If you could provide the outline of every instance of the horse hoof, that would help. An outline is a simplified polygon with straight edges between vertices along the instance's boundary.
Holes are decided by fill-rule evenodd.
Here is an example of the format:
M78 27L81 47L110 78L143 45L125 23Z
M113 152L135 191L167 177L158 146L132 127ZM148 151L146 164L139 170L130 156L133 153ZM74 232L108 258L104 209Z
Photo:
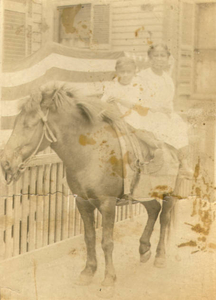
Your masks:
M141 263L145 263L150 259L151 255L151 251L149 250L143 254L140 254L140 261Z
M77 286L78 285L81 286L85 286L89 285L92 281L93 277L92 276L80 275L79 279L75 282Z
M108 299L113 297L115 292L115 287L113 286L104 286L102 285L99 290L98 290L96 294L99 298Z
M166 266L166 258L160 257L156 257L154 262L154 266L158 268L165 268Z

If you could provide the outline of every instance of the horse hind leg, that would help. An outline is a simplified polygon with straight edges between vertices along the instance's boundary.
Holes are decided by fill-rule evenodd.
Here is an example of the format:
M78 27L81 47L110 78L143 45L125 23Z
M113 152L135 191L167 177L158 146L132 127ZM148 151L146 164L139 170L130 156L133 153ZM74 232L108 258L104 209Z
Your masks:
M144 263L148 261L151 255L151 250L150 252L151 245L150 240L154 227L156 221L159 213L161 209L161 206L159 202L155 200L150 201L144 202L142 204L144 205L147 211L148 217L148 219L142 235L140 239L139 254L140 252L140 262Z
M174 208L176 201L175 197L167 196L164 199L162 206L162 211L160 217L160 235L159 242L157 247L155 261L154 260L154 265L159 268L162 268L166 266L166 260L165 241L166 235L170 225L171 225L171 213Z
M94 213L95 207L90 203L86 200L83 199L79 197L77 197L76 202L77 206L82 218L84 225L84 235L87 251L87 258L86 265L84 269L81 273L78 281L77 284L82 285L86 285L90 284L92 280L97 268L96 249L95 250L96 242L95 221L94 217Z
M115 269L114 268L112 256L114 246L113 239L113 234L115 218L115 201L112 200L114 199L108 199L104 201L103 201L100 207L100 209L102 216L102 227L103 225L102 232L102 248L104 252L105 260L105 277L102 283L102 286L110 287L113 286L116 279Z

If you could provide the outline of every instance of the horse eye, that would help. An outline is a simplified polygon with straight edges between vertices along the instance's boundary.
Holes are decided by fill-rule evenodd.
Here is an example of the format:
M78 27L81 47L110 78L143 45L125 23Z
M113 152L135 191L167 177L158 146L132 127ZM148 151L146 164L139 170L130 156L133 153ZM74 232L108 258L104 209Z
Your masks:
M30 127L28 123L26 122L24 122L24 128L29 128Z
M26 121L28 122L24 122L24 128L28 129L34 127L32 126L36 125L36 122Z
M29 117L25 119L24 122L24 127L26 128L30 128L36 125L38 121L38 119L36 117L32 116L27 116Z

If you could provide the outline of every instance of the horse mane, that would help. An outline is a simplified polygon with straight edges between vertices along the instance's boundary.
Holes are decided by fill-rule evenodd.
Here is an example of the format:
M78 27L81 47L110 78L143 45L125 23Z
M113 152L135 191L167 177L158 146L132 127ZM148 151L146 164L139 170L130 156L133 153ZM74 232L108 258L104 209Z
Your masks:
M88 123L94 124L103 121L110 123L115 122L118 117L115 111L110 109L110 105L102 102L98 97L94 96L88 96L84 95L69 84L55 82L51 82L43 86L39 89L32 92L30 96L27 97L25 102L22 105L21 109L26 112L30 112L38 110L41 106L45 105L45 101L46 97L53 98L46 107L54 110L63 109L68 110L72 109L77 108L79 112L82 119Z

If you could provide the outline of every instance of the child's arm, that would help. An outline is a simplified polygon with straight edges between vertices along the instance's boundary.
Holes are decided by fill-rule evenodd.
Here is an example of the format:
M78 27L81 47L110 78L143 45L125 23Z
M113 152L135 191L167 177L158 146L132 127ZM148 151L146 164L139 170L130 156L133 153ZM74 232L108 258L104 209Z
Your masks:
M169 114L168 115L172 113L173 110L168 107L160 107L156 108L150 108L149 110L154 113L156 112L160 112L165 114Z
M109 97L107 100L108 103L115 102L121 104L121 105L126 107L130 109L133 108L134 104L134 103L131 102L133 101L118 98L114 97Z
M144 107L144 106L139 104L135 104L133 107L133 110L137 112L138 114L142 116L146 116L148 113L149 109L148 107Z

